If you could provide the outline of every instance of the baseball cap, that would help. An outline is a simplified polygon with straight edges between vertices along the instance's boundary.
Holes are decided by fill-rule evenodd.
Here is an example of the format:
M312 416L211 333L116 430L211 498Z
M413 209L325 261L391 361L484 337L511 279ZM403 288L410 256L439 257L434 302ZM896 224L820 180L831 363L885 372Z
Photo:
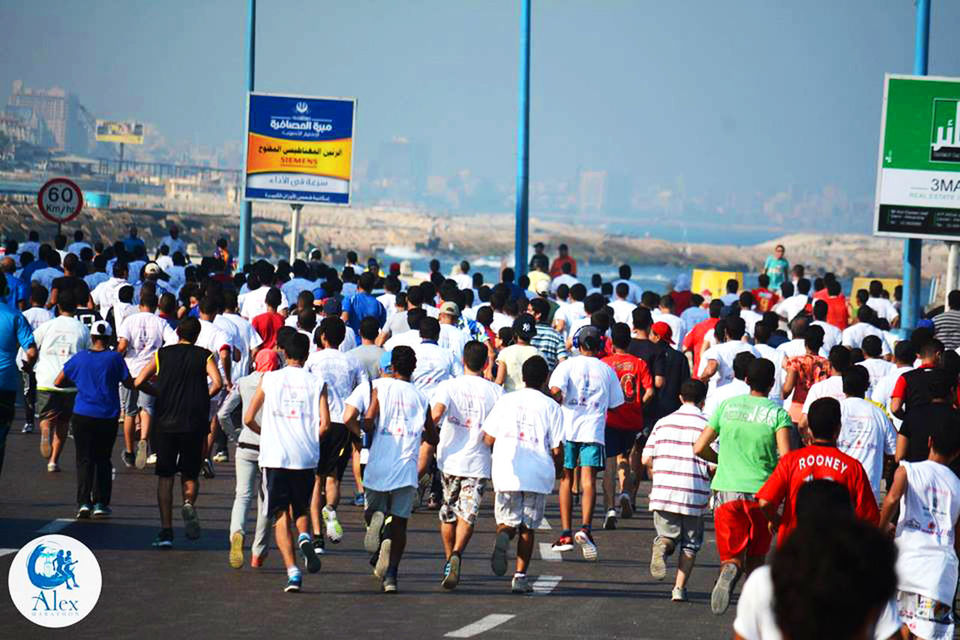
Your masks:
M549 289L549 282L546 280L539 280L535 286L535 291L538 295L542 295L548 293Z
M392 351L384 351L381 355L379 365L381 371L388 374L392 372Z
M145 265L144 270L145 275L156 275L161 273L161 269L156 262L150 262Z
M545 244L541 242L537 242L532 246L535 248L544 248Z
M446 301L440 306L439 313L449 315L455 317L459 317L460 313L459 306L454 302L450 301Z
M599 329L592 325L586 325L579 330L576 335L579 345L586 350L595 352L600 350L603 346L602 337Z
M401 266L400 263L396 262L392 262L389 266L389 272L393 274L399 274L401 270Z
M668 344L673 345L672 332L671 326L664 322L655 322L651 328L652 332Z
M531 314L521 314L515 320L512 327L515 334L518 338L527 341L533 338L537 333L535 320Z
M113 335L112 328L108 322L101 320L93 323L90 329L90 335L100 337L109 337Z
M328 298L323 304L322 309L324 313L329 314L340 314L342 310L340 302L334 298Z
M280 367L279 358L275 350L271 349L262 349L257 354L255 361L255 371L264 372L274 371Z

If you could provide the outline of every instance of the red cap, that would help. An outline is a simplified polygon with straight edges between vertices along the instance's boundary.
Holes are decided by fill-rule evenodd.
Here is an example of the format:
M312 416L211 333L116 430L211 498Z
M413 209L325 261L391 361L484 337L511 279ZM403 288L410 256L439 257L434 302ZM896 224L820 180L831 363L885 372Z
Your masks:
M266 372L273 371L279 368L279 359L275 350L271 349L262 349L257 354L255 361L255 370L259 372Z
M664 322L657 322L652 325L651 331L655 334L662 340L666 341L668 344L673 345L671 326Z

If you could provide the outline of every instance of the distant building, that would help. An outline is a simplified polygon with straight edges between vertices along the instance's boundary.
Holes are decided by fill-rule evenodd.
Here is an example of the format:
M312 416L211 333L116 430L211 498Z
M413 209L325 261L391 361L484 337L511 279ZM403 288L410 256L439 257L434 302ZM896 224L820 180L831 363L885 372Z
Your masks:
M63 88L37 89L25 88L21 80L13 81L12 91L6 111L9 115L12 107L23 115L28 108L35 118L42 122L45 130L49 133L50 139L46 141L51 150L69 153L88 153L90 146L90 134L84 123L85 112L75 95L68 93ZM26 119L21 115L20 120Z
M579 189L579 208L581 212L600 212L605 208L606 193L607 171L593 171L585 170L580 172Z

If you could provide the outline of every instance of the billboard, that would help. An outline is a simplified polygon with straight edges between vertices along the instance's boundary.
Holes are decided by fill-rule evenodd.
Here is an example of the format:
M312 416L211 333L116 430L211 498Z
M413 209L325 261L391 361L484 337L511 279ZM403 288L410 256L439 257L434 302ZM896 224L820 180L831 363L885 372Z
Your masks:
M960 241L960 115L960 79L938 77L889 75L885 76L885 85L876 195L874 226L874 235Z
M246 138L244 199L251 200L311 204L350 205L352 166L352 153L356 106L355 99L310 97L249 92L248 97Z
M142 123L101 120L96 120L96 131L95 138L97 142L115 142L129 144L143 144L144 138L144 126Z

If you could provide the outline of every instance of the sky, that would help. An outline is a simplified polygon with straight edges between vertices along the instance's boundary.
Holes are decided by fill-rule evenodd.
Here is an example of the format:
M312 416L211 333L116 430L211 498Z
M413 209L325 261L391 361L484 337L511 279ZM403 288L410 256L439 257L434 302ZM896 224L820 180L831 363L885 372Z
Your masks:
M914 44L913 0L766 0L654 2L650 0L533 0L530 180L570 180L583 168L625 172L638 184L683 186L718 198L835 185L852 196L873 199L884 72L911 73ZM259 0L257 14L257 90L358 98L356 149L358 162L373 160L381 143L400 136L429 146L429 174L450 176L464 169L481 178L509 184L516 172L517 64L519 53L519 0L353 0L339 3L314 0ZM0 100L5 101L16 78L33 87L61 86L73 92L96 117L140 120L156 124L167 138L214 146L242 138L244 112L246 0L0 0ZM960 77L960 1L933 0L929 74Z

